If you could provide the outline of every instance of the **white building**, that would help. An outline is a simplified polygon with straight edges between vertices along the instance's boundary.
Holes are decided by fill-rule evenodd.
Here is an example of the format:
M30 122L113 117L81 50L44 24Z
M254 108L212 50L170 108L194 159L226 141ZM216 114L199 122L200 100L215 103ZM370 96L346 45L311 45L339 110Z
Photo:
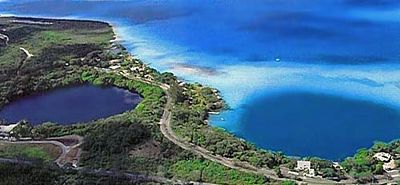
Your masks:
M121 66L119 65L116 65L108 67L113 70L115 70L121 68Z
M315 177L315 170L313 169L309 169L307 174L305 174L305 176L310 177Z
M389 171L396 169L397 166L396 165L395 160L391 159L393 160L390 160L390 161L383 164L383 169L388 172Z
M12 129L18 125L18 123L16 124L4 125L0 125L0 132L3 133L10 133Z
M389 162L391 160L392 156L388 153L383 152L379 152L375 154L374 155L373 157L380 161L385 162Z
M306 170L310 170L311 168L311 162L309 161L297 161L297 165L295 169L301 171Z
M333 162L333 167L336 169L343 170L343 167L337 162Z

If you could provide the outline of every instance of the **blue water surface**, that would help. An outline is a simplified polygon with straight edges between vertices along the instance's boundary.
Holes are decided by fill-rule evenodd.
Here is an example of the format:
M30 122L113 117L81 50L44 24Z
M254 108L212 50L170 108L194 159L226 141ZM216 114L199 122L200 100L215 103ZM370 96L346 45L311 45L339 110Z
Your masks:
M303 156L312 155L336 159L353 154L358 148L371 146L375 140L389 141L399 137L397 112L400 106L400 51L400 1L396 0L223 0L196 0L180 1L176 0L98 1L60 1L56 0L42 1L31 0L11 1L0 1L0 13L7 14L102 20L110 22L114 25L121 41L132 53L162 71L171 71L187 81L197 81L218 88L232 109L211 118L211 124L225 129L266 149L281 150L287 154ZM319 135L311 135L313 139L298 139L298 135L287 135L286 140L278 136L299 128L314 130ZM259 104L261 100L274 101L277 110ZM339 111L335 125L329 118L332 112ZM282 92L291 92L292 101L285 101L288 95L276 96ZM279 112L292 111L289 116L278 116ZM263 130L276 133L264 138ZM304 91L321 95L303 95ZM302 109L293 109L301 104L305 104ZM331 136L339 133L341 135L332 140ZM357 139L347 135L350 130ZM309 116L302 116L307 109ZM298 147L302 145L310 146L306 148ZM391 126L394 131L387 131ZM375 115L365 117L359 115ZM383 130L375 133L374 130Z
M0 118L5 120L8 122L17 122L24 119L35 125L46 122L50 122L64 124L81 123L107 117L127 111L135 108L142 98L137 93L133 93L126 90L120 89L113 87L107 88L95 87L97 86L83 85L85 86L80 86L57 89L46 93L42 93L22 98L10 103L0 110Z
M247 139L252 142L257 143L262 147L283 152L301 156L318 156L334 160L343 159L351 154L343 151L353 151L355 146L364 146L366 141L373 141L378 138L382 141L388 142L399 136L400 130L400 111L366 101L354 100L330 95L305 92L282 92L282 93L271 95L266 98L258 99L247 108L242 118L241 124L239 126L239 136Z

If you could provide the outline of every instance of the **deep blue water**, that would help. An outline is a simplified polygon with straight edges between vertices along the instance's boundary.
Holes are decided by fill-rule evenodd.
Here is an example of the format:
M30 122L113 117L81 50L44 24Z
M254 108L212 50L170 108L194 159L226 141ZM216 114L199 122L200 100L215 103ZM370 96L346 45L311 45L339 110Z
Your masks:
M94 120L107 117L127 111L135 108L142 98L137 93L133 93L126 90L120 89L114 87L106 88L97 87L95 86L86 85L74 87L62 88L47 92L22 98L11 103L0 110L0 118L10 122L17 122L23 119L25 119L34 124L38 124L46 122L50 122L62 124L69 124Z
M252 141L257 145L269 149L283 150L290 155L315 155L323 157L338 158L355 153L358 148L371 146L375 140L390 140L398 138L400 134L387 135L370 131L384 129L397 122L397 118L389 119L392 111L400 109L400 9L400 1L396 0L223 0L190 0L186 1L170 0L163 1L153 0L121 1L42 1L22 0L0 2L0 12L19 15L45 16L52 17L102 20L111 22L115 27L121 41L131 52L161 71L170 71L189 81L197 81L220 89L231 109L211 118L211 125L222 127L233 133ZM257 131L274 130L278 133L296 128L285 124L291 120L299 120L297 124L309 129L314 128L321 133L314 139L327 144L323 137L336 133L347 133L339 123L353 122L355 127L364 121L368 130L354 130L355 135L359 135L361 139L355 140L337 139L330 141L331 150L323 150L310 140L300 140L290 143L282 142L279 137L264 139L254 139L262 136L261 132L253 132L249 127L253 126ZM322 108L306 107L314 114L304 121L300 120L301 111L291 116L270 118L266 117L249 116L249 111L256 107L260 114L271 115L269 106L259 106L258 100L280 98L274 95L284 92L299 92L298 96L302 96L304 91L315 93L329 94L329 97L311 96L307 99ZM319 115L329 114L339 103L342 107L343 113L368 115L379 112L374 118L346 117L337 116L337 125L320 123L328 121ZM296 111L289 102L280 99L278 103L281 110ZM297 146L301 144L310 145L307 149L299 150ZM256 123L268 123L261 129ZM332 127L315 127L315 125L331 125ZM274 62L278 57L281 62ZM272 126L271 119L276 119Z
M314 155L334 160L343 159L351 154L354 150L354 146L365 147L365 141L373 141L377 139L388 142L399 136L400 130L400 111L383 106L364 101L347 99L335 96L305 92L284 92L255 100L245 112L239 130L239 135L247 139L252 142L257 143L262 147L302 156L307 155ZM349 154L343 151L351 151Z

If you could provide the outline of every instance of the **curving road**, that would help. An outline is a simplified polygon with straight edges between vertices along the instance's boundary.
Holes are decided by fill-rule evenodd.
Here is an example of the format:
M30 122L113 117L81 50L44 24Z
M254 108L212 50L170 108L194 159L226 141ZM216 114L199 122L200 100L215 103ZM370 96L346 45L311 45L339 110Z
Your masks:
M0 39L3 40L4 40L5 45L8 46L9 41L9 37L7 35L3 34L0 33Z
M57 158L55 162L60 166L62 166L60 162L62 158L66 158L65 157L68 152L68 147L63 144L63 143L56 141L0 141L4 143L15 144L51 144L56 146L60 148L61 149L61 153L59 157Z
M24 48L20 47L20 50L22 50L26 56L26 58L19 63L17 70L17 75L21 74L20 73L20 70L25 63L33 56L35 56L30 53L29 52L29 51Z
M184 141L177 136L172 129L171 124L171 116L172 114L170 110L173 108L174 103L169 90L169 85L149 81L137 78L127 74L120 72L120 74L130 79L136 80L153 85L159 86L165 93L167 97L167 102L164 108L164 111L159 123L162 134L169 140L180 147L184 149L192 152L199 155L203 156L204 158L220 164L230 168L239 170L243 172L252 173L262 175L270 179L281 181L286 181L288 180L296 182L298 184L302 184L306 183L313 184L354 184L356 183L354 179L350 179L339 182L334 181L326 179L316 178L311 178L305 177L301 180L296 180L289 178L282 178L277 176L274 170L262 168L258 168L246 162L236 161L232 160L232 159L216 155L206 149L189 142Z
M234 161L231 159L220 156L215 155L211 152L199 146L181 140L173 131L170 124L171 120L171 116L172 114L170 110L173 108L174 103L171 95L169 89L170 89L169 85L165 84L158 83L152 82L134 77L133 76L119 73L130 79L136 80L153 85L158 86L163 89L167 97L167 102L165 105L163 113L159 123L162 134L169 140L183 149L188 150L194 153L202 156L207 159L218 163L230 168L236 169L244 172L260 174L272 179L282 181L290 179L285 178L279 178L273 170L259 169L247 163L240 162ZM299 180L298 183L302 183ZM332 182L328 183L332 185Z
M57 164L57 165L61 167L65 165L66 163L67 154L69 153L71 149L78 147L82 144L83 140L84 139L80 136L74 135L70 135L68 136L58 137L48 138L48 140L34 141L0 141L0 142L12 144L51 144L56 146L60 148L61 149L61 153L55 161ZM58 139L69 138L71 137L76 138L78 141L78 143L72 146L67 146L62 143L58 141L55 140Z
M259 169L253 166L246 163L235 161L231 159L220 156L215 155L211 152L206 149L201 147L194 144L183 141L176 135L172 129L171 124L171 116L172 114L170 110L173 108L173 101L169 92L169 87L164 84L159 86L163 89L167 96L167 102L164 108L164 112L162 117L159 123L162 134L168 139L175 144L186 150L188 150L194 153L202 156L207 159L218 163L230 168L239 170L244 172L260 174L272 179L282 181L289 179L283 178L279 178L273 170Z

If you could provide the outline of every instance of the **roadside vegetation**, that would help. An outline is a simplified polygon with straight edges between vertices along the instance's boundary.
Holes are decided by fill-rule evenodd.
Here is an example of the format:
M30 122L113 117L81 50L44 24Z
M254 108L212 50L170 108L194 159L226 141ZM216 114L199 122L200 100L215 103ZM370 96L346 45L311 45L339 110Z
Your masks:
M175 164L171 166L171 171L175 174L177 178L200 182L213 182L219 184L264 184L268 181L262 176L249 174L230 169L226 167L222 166L217 163L206 160L197 159L195 160L184 160L176 162Z

